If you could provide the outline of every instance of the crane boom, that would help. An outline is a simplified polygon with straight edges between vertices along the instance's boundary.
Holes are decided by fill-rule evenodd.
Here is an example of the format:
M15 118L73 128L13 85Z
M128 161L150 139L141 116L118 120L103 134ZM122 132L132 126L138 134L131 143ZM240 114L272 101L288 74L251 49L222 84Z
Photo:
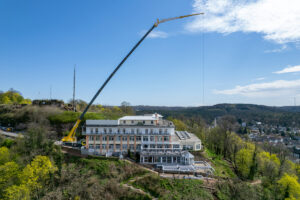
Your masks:
M114 75L128 58L143 41L153 30L155 28L161 23L162 23L173 20L178 19L184 18L192 16L204 14L205 13L195 13L197 14L193 14L176 17L165 19L164 19L160 21L157 18L157 22L153 24L153 25L144 35L131 50L123 59L119 64L109 76L105 81L89 103L84 110L77 121L76 122L67 136L66 136L61 140L64 142L76 142L77 140L75 136L76 131L81 121L83 120L84 116L90 107L101 92Z

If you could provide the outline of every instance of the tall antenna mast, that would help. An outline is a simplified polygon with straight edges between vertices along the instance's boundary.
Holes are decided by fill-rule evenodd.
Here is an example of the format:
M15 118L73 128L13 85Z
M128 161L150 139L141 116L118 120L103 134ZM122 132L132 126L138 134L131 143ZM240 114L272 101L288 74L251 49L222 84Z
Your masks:
M50 102L52 99L52 85L50 85Z
M75 98L75 94L76 80L76 63L74 66L74 70L73 85L73 109L75 113L76 111L76 107Z

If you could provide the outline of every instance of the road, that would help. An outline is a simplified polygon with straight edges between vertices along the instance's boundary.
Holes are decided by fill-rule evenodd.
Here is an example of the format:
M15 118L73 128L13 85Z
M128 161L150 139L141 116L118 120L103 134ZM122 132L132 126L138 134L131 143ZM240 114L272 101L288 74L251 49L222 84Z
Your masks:
M23 135L21 134L11 132L7 132L0 129L0 135L1 135L12 138L23 137Z

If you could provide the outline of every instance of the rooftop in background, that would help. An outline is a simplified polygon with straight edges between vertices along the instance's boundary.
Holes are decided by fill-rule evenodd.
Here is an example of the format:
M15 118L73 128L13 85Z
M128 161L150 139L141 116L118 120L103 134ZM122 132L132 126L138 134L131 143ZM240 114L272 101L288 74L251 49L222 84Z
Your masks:
M170 127L174 127L174 124L170 121L162 119L164 117L161 115L156 113L154 114L148 114L136 116L126 116L122 117L117 120L86 120L86 125L89 126L155 126Z
M159 120L157 119L164 117L161 115L156 113L154 114L149 114L134 116L125 116L119 119L120 120Z

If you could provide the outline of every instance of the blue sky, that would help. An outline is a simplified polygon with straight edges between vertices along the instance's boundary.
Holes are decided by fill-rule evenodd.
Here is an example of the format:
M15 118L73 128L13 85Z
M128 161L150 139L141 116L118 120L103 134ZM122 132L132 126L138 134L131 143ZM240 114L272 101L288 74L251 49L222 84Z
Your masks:
M294 97L300 102L300 42L300 6L298 0L291 0L288 5L285 1L274 0L239 1L227 0L208 1L204 0L153 0L149 1L131 0L125 1L121 0L109 1L49 0L45 1L35 0L22 1L4 0L0 2L0 90L5 91L11 88L21 91L24 96L31 99L49 98L52 86L52 98L68 100L72 97L73 66L77 64L77 85L76 94L77 98L89 101L108 75L140 38L145 31L150 28L157 18L162 19L197 12L205 12L206 15L162 24L142 44L127 61L95 102L107 105L119 105L123 100L135 105L199 106L221 103L252 103L276 106L285 105L294 105Z

